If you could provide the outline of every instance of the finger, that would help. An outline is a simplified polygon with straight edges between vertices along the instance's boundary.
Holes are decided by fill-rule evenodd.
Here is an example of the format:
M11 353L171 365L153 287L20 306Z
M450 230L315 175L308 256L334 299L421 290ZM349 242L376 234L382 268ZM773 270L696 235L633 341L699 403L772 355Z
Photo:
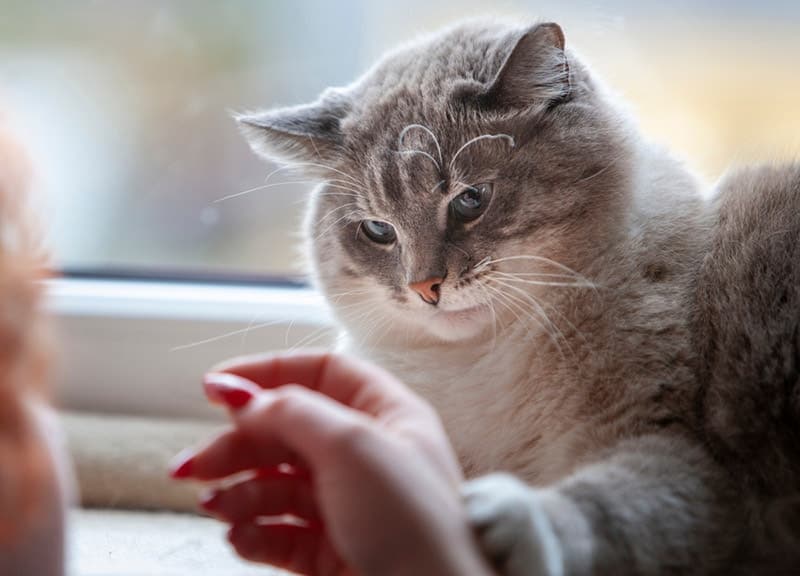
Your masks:
M225 487L211 489L201 497L200 506L217 519L231 523L242 523L252 521L259 517L288 514L302 519L307 522L319 522L320 514L313 497L313 491L308 477L282 473L276 469L272 471L259 472L255 478L247 479Z
M222 433L199 449L189 449L177 456L171 468L173 477L206 480L220 479L243 470L285 463L316 469L336 456L333 444L356 429L364 429L370 422L358 412L351 410L320 394L295 385L288 385L274 391L262 390L253 395L247 404L231 411L237 427Z
M262 391L245 407L233 413L234 421L240 431L251 438L254 443L283 447L284 454L295 454L300 463L307 466L312 473L325 467L331 460L350 456L346 451L354 449L352 440L357 437L361 442L374 440L373 421L360 413L346 407L323 395L296 385L288 385L274 391Z
M272 565L301 574L325 576L333 576L342 572L342 563L333 549L326 535L321 531L291 524L279 524L242 523L233 525L228 534L228 538L238 554L248 560Z
M199 480L217 480L247 470L271 466L275 467L281 464L287 464L301 468L305 467L294 452L276 436L262 435L256 438L250 433L237 428L229 428L201 446L187 449L175 457L170 467L172 477L180 479L191 478Z
M374 416L382 413L388 409L402 409L410 403L417 405L421 401L391 375L377 367L357 359L324 352L305 351L297 353L273 355L269 354L238 358L214 367L213 371L231 373L251 381L263 388L271 389L290 384L296 384L319 392L341 403Z
M203 383L204 392L209 401L214 404L224 405L233 410L239 409L248 403L252 398L262 390L259 386L247 379L232 373L216 372L205 375Z

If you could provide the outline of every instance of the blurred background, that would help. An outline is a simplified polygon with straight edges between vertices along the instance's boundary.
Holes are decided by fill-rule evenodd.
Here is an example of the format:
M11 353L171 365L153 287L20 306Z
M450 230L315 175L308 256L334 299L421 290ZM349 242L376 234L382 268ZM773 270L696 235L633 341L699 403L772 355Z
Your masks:
M59 266L67 270L105 274L128 272L157 276L225 276L285 279L299 276L298 232L308 186L286 183L218 203L214 200L259 186L272 169L252 155L230 119L231 111L298 103L313 99L326 86L347 84L386 49L403 40L458 19L487 13L558 21L565 29L568 44L577 48L630 104L648 135L672 148L711 183L729 166L762 159L800 157L800 1L586 1L516 0L494 1L489 13L483 0L406 0L397 3L368 0L106 0L0 0L0 101L13 112L11 119L32 153L37 169L36 187Z

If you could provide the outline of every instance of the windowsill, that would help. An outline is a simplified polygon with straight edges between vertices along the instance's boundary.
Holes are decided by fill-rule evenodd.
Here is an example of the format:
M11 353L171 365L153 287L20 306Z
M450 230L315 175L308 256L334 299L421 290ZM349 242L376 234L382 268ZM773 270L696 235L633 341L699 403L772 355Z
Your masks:
M70 540L71 564L70 574L77 576L129 576L146 574L208 576L226 575L231 576L291 576L285 571L247 563L237 557L225 539L225 526L211 519L176 513L111 510L72 510L70 524L73 531Z
M65 408L88 411L206 419L215 414L203 397L199 382L203 372L215 363L233 356L306 345L328 346L333 340L330 317L320 296L306 288L234 286L139 281L71 279L67 278L47 282L47 308L56 316L59 334L60 362L55 372L57 400Z

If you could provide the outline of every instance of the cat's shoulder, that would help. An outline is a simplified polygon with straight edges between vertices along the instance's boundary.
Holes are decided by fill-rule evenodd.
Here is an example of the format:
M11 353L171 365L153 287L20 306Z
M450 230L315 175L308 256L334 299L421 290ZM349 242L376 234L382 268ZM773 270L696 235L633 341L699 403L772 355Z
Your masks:
M716 188L714 202L717 213L717 227L729 232L736 232L738 227L745 225L758 228L775 223L771 218L800 222L800 161L781 165L771 164L751 166L730 171L720 181Z
M728 174L719 183L712 205L712 225L709 236L710 244L704 267L707 278L715 283L718 290L726 289L735 290L740 296L747 292L748 286L754 294L764 295L787 287L787 282L793 282L800 271L800 162L783 165L764 165L739 169Z
M716 273L718 280L729 285L732 281L754 283L753 289L762 293L771 286L774 290L785 283L787 271L792 277L800 268L800 172L800 162L781 165L765 165L742 168L731 172L721 179L712 202L709 256L705 265Z

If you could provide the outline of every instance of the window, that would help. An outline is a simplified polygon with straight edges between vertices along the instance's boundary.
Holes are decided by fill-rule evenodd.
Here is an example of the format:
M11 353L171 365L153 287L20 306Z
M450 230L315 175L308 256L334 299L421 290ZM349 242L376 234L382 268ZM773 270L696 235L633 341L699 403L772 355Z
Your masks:
M284 276L297 274L297 251L293 245L306 186L278 173L259 191L270 168L250 153L231 118L231 111L310 100L326 85L347 82L358 71L358 35L340 33L361 9L357 4L343 11L327 1L301 5L288 2L141 2L137 1L32 3L22 0L5 0L0 28L0 74L4 78L2 99L8 101L36 159L52 243L60 265L67 269L102 271L147 270L156 275L203 271ZM255 187L254 193L224 203L217 200ZM320 44L306 42L299 32L305 35L319 39Z

